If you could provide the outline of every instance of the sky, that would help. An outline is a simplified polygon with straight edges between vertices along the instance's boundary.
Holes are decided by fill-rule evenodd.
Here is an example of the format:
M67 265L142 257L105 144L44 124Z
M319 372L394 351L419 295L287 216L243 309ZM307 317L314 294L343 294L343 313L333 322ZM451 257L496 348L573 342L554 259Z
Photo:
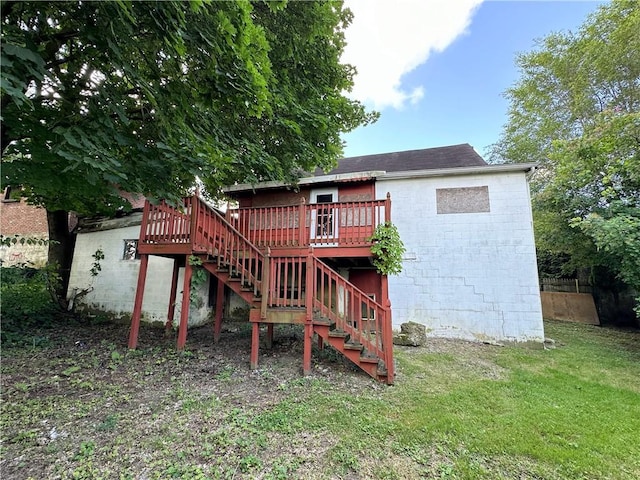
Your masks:
M375 124L359 128L343 136L346 157L468 143L488 161L489 146L497 141L507 120L508 102L502 94L521 77L516 64L516 54L535 50L536 41L554 32L576 32L586 19L602 3L594 1L515 1L449 0L348 0L344 3L353 11L354 19L346 33L347 44L342 60L355 66L358 71L353 90L349 95L363 102L367 108L377 110L382 115Z

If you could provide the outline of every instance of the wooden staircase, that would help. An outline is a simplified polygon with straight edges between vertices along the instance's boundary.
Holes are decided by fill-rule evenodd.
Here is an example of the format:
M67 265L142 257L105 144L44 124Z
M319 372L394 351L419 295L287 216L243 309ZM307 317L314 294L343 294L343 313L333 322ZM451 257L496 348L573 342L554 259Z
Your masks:
M219 213L197 197L186 198L183 211L166 205L153 206L146 202L138 247L142 259L129 346L135 349L137 336L148 254L184 255L185 279L182 308L178 338L178 348L183 348L186 338L189 298L184 292L189 292L191 266L187 256L198 257L203 267L250 305L249 320L253 323L251 365L257 367L260 324L299 323L305 326L303 370L308 374L311 369L311 343L315 333L320 345L328 344L375 379L391 384L394 379L390 306L378 303L341 276L313 254L313 249L280 256L268 248L261 251ZM171 245L179 246L180 252L172 253ZM175 280L171 294L175 300ZM216 328L219 333L219 325L216 317Z

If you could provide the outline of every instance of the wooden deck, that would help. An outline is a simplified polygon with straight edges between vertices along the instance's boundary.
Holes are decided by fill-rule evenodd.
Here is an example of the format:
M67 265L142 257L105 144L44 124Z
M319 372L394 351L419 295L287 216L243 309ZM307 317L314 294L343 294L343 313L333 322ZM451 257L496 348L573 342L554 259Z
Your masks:
M202 266L218 279L218 298L213 337L218 339L222 320L222 292L225 285L246 301L250 307L249 319L253 324L251 364L257 367L259 324L300 323L305 326L305 342L303 370L309 373L311 366L311 339L315 333L320 343L326 341L373 377L390 383L394 380L390 302L388 298L386 276L382 276L383 298L378 302L349 282L323 262L318 252L333 256L360 254L370 256L370 238L377 224L389 219L390 199L372 202L352 202L291 207L231 210L224 214L210 207L198 197L187 197L177 208L163 202L158 205L145 204L138 246L141 260L129 346L135 349L149 254L175 258L167 323L172 323L177 292L178 268L185 267L184 280L181 314L177 348L183 348L186 341L190 283L193 267L189 259L194 256ZM331 229L322 231L318 222L322 218L333 223Z

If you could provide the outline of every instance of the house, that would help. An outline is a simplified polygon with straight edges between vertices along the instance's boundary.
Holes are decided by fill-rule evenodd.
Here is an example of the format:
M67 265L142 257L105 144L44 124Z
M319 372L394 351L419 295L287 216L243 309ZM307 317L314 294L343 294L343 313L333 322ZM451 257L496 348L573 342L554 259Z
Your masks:
M47 214L45 209L28 204L25 198L20 195L21 191L7 187L2 193L0 201L0 235L11 238L16 237L35 240L48 240L48 231ZM47 263L48 249L47 243L33 243L17 243L10 246L0 245L0 264L6 267L27 264L34 267L42 267Z
M392 328L410 320L424 324L431 335L490 341L543 341L543 329L527 178L534 164L488 165L469 144L342 159L334 170L301 178L295 186L277 182L229 186L224 192L239 205L224 212L212 208L197 196L186 198L181 206L145 204L143 211L125 219L107 220L78 233L71 283L78 291L92 281L85 273L91 262L91 249L102 248L107 266L95 280L94 290L83 299L86 303L133 316L129 347L135 349L140 319L157 320L179 325L178 348L185 347L188 325L205 319L214 311L214 339L219 337L225 297L231 292L248 303L252 334L251 366L256 367L262 325L270 341L275 323L304 324L305 338L303 370L310 371L312 341L332 346L376 379L393 383ZM371 237L377 225L389 221L396 225L406 248L402 274L388 277L377 272L372 263ZM194 268L209 272L208 281L197 286L207 301L190 302Z

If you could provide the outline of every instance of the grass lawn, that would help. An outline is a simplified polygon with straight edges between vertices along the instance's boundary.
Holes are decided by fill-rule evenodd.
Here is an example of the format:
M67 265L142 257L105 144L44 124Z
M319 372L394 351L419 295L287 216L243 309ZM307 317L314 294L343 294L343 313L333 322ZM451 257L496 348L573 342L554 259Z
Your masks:
M227 325L220 344L212 345L210 328L190 331L186 353L176 353L173 341L154 329L143 329L138 351L126 351L127 327L113 324L73 325L34 332L29 345L2 349L1 459L0 472L3 479L54 478L98 479L313 478L590 479L640 479L640 332L546 321L546 336L556 340L555 348L503 347L434 338L423 348L397 347L396 354L398 375L395 387L382 386L349 366L329 350L314 352L314 374L301 378L302 334L288 325L277 331L273 351L262 350L259 370L249 371L250 330L243 325Z

